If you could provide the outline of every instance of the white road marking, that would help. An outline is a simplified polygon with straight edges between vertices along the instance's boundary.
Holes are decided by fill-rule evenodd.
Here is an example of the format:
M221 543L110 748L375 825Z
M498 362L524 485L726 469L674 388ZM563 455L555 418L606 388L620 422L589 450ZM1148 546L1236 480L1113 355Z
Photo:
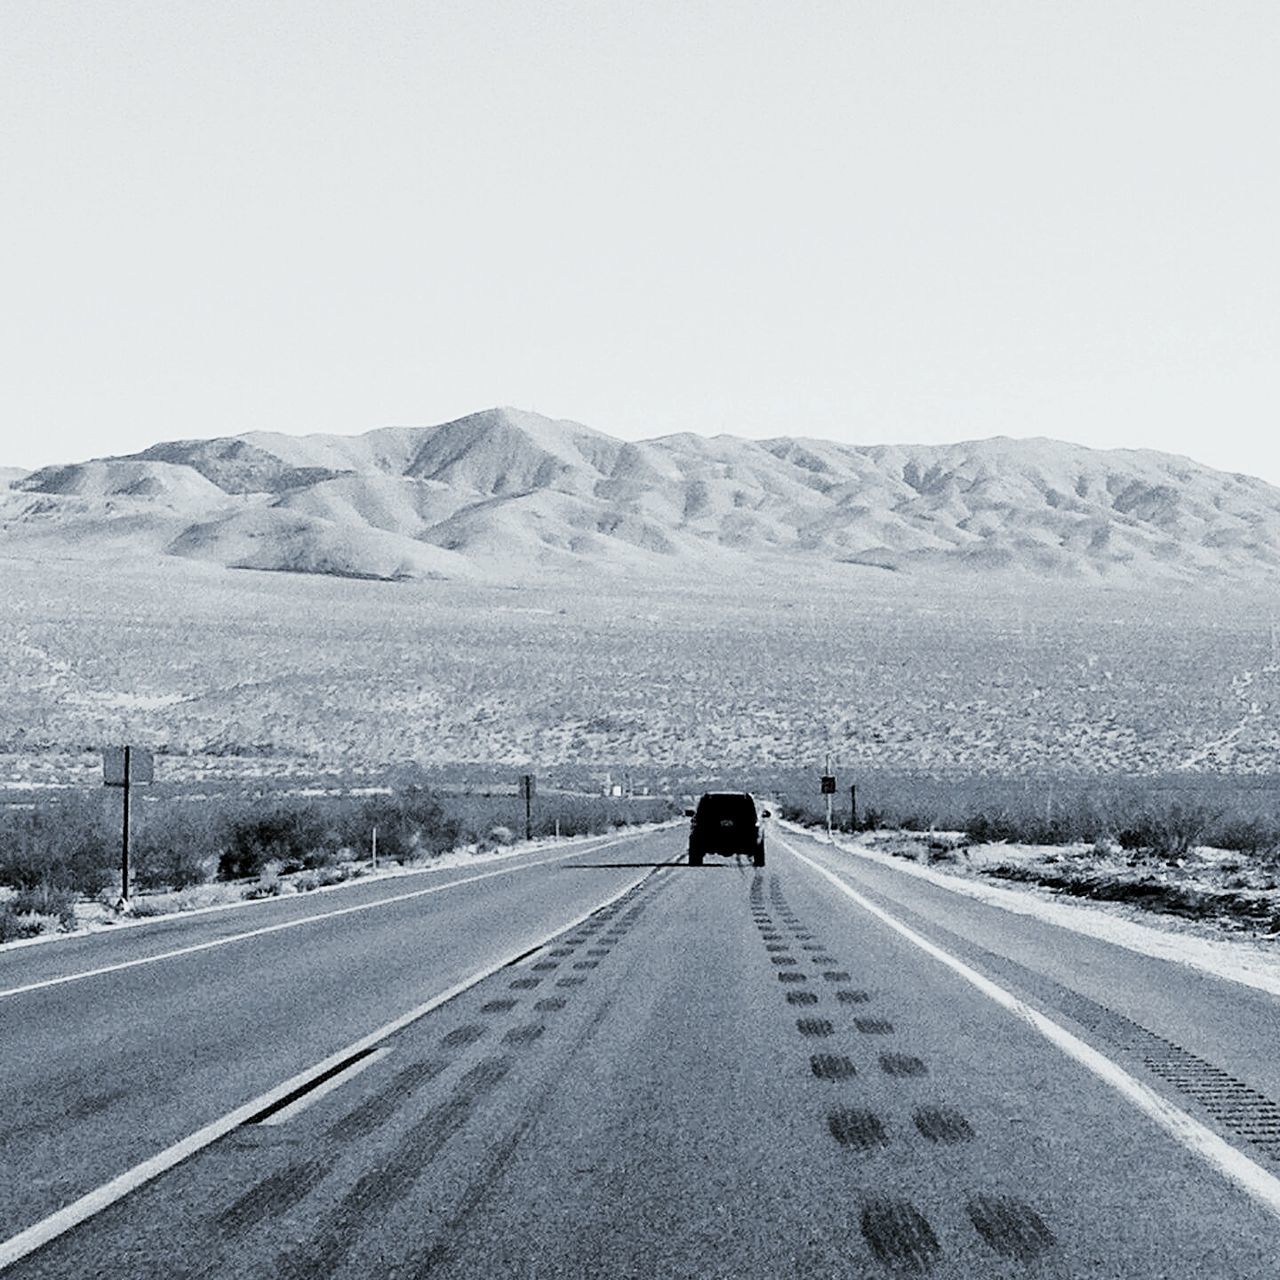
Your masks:
M652 833L647 831L607 839L603 843L585 847L581 845L555 857L508 866L406 893L378 899L374 901L331 910L144 957L119 962L1 990L0 1000L31 992L202 952L242 941L388 905L444 892L457 887L554 863L630 840L637 840Z
M1214 1132L1050 1018L1030 1006L891 915L840 878L775 834L775 842L830 882L844 895L1030 1026L1145 1113L1180 1144L1224 1174L1275 1215L1280 1216L1280 1181Z
M0 1271L84 1222L269 1108L359 1053L373 1047L508 966L524 953L522 949L471 975L445 991L221 1117L6 1240L0 1242ZM651 872L647 870L611 897L607 898L541 940L539 947L571 931L642 883Z
M332 1076L316 1087L308 1090L291 1102L258 1122L263 1125L274 1126L286 1123L302 1111L354 1078L378 1060L391 1053L390 1047L384 1046L368 1054Z

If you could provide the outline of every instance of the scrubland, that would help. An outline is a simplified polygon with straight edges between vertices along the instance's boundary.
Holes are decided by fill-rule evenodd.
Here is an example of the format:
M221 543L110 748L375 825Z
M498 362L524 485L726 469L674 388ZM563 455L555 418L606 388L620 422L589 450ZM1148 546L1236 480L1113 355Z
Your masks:
M718 580L533 577L522 587L367 582L216 569L196 564L0 563L7 607L0 617L0 813L8 803L2 859L12 859L13 832L57 797L64 817L78 803L110 812L119 797L101 790L99 747L126 741L157 750L157 786L138 792L141 824L153 809L192 813L244 806L234 820L266 819L282 804L346 834L320 842L325 849L356 848L375 792L400 797L423 785L448 809L443 788L513 780L530 769L551 789L595 791L607 774L663 797L693 794L711 785L744 786L799 804L816 803L816 779L829 752L847 805L847 782L858 782L863 818L898 827L966 832L970 844L1006 842L1146 850L1166 864L1205 844L1233 850L1250 867L1273 856L1280 813L1280 669L1275 628L1280 595L1169 588L1148 592L1067 581L963 574L912 577L855 566ZM173 818L167 857L207 864L218 843ZM466 830L470 838L519 820L494 810ZM69 866L80 856L71 821L54 843ZM340 796L354 827L317 812ZM139 826L139 873L149 876L146 834ZM157 886L186 874L177 866L154 872Z

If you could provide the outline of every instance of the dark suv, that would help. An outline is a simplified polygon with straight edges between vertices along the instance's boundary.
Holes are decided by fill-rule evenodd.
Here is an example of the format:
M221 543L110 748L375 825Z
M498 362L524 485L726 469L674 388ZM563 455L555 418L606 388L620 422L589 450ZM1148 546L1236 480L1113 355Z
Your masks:
M696 810L688 811L692 817L689 841L688 861L691 866L701 866L707 853L725 856L750 856L755 866L763 866L765 862L764 838L760 820L753 797L747 793L713 792L702 795ZM762 815L768 817L767 809Z

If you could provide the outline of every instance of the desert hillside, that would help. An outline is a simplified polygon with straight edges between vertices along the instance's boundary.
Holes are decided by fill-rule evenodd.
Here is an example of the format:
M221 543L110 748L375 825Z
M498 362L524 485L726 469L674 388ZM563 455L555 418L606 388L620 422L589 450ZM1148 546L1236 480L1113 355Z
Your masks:
M1187 459L1148 451L1101 451L1049 440L990 439L943 446L862 446L789 436L760 441L681 434L631 444L578 424L511 409L493 409L433 427L381 429L357 436L269 434L161 443L137 455L0 475L0 553L69 556L181 557L224 566L384 579L442 578L500 582L522 572L593 567L622 571L734 574L763 567L842 562L895 571L953 568L1125 582L1268 579L1280 563L1280 490L1254 478L1218 472Z

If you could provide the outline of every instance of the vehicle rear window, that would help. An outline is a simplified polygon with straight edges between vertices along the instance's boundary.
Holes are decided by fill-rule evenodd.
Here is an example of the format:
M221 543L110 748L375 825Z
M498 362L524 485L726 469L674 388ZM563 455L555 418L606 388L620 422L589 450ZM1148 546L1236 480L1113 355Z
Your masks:
M731 820L737 823L754 823L756 819L756 812L753 799L748 794L730 794L718 795L708 794L700 800L697 815L699 819L712 821Z

